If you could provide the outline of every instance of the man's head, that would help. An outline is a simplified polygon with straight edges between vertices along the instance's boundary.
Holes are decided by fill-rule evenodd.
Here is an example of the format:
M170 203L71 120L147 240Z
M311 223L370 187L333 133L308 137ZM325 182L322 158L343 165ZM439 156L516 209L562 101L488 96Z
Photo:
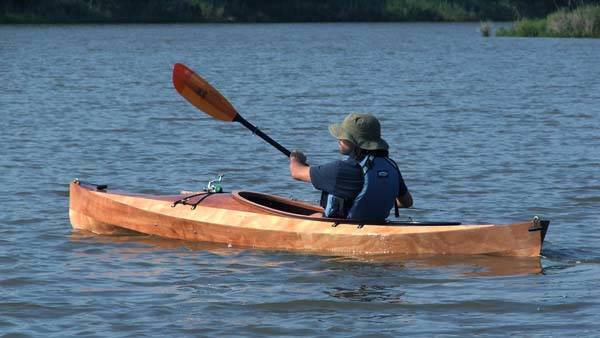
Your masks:
M388 150L388 143L381 138L381 130L379 120L370 114L350 113L341 124L333 124L329 126L330 133L339 140L339 146L341 154L351 154L355 147L366 150Z

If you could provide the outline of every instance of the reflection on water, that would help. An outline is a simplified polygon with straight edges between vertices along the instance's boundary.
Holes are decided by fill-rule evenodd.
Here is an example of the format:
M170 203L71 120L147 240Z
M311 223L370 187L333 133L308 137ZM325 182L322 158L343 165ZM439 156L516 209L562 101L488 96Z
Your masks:
M540 257L519 257L484 255L470 255L466 256L456 255L438 256L392 255L386 256L354 256L351 258L361 262L379 264L402 264L404 267L412 269L427 269L440 268L454 271L457 275L464 276L505 276L516 275L537 274L542 272L542 265Z
M74 230L70 236L70 240L74 242L79 242L88 244L95 243L99 245L110 243L119 243L142 244L142 246L136 245L134 250L140 253L148 253L157 252L165 249L179 251L183 250L190 251L203 251L220 256L229 256L239 250L229 248L226 244L207 242L195 242L170 239L147 235L143 234L127 236L102 236L83 230Z
M325 291L326 294L332 297L349 301L366 302L389 303L393 304L402 302L402 295L405 293L401 291L394 291L392 288L381 285L361 285L356 289L352 289L341 287L336 287L331 290Z
M462 256L458 255L451 256L387 255L363 256L354 254L346 256L312 253L296 253L302 255L312 255L332 264L352 265L361 264L370 264L384 267L388 269L439 269L450 271L459 276L485 277L536 274L542 273L541 257L516 257L473 255ZM144 244L133 248L128 248L126 252L152 253L163 249L182 251L180 250L207 252L221 257L235 256L244 251L256 251L258 256L267 255L271 252L281 252L276 250L237 247L233 248L221 243L181 241L145 235L127 236L99 236L89 232L79 230L72 233L71 240L89 243L119 243ZM370 289L377 290L377 286L366 287L361 285L357 294L368 293ZM343 289L340 289L341 294L345 294ZM272 264L265 261L266 265Z
M541 257L514 257L492 256L477 256L463 257L459 256L443 257L437 257L431 257L426 259L416 260L416 267L424 267L428 268L445 266L455 268L461 275L468 276L503 276L532 274L537 274L542 272Z

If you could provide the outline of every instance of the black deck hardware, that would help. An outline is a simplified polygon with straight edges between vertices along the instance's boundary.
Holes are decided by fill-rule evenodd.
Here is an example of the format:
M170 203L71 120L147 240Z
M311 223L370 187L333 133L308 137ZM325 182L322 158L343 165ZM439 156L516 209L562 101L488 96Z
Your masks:
M199 199L196 203L192 204L191 210L195 210L197 206L198 205L205 199L210 195L215 194L214 192L207 192L205 195L200 198Z
M171 207L175 207L179 204L184 205L188 205L192 206L191 210L195 210L198 205L205 199L209 196L215 194L224 193L222 192L205 191L203 192L198 193L190 195L189 195L176 201L171 204ZM193 198L200 196L200 198L194 203L188 203L189 200Z
M541 231L541 238L542 242L544 241L549 225L550 221L548 220L542 220L537 217L533 218L533 222L532 226L528 229L530 233L531 232L536 231Z
M97 191L104 192L108 187L108 185L104 184L98 184L90 183L82 181L77 178L76 177L73 181L74 184L88 186L93 188Z
M178 205L178 204L187 205L187 201L192 198L203 195L207 194L207 192L201 192L195 194L189 195L185 197L174 202L171 206L172 207L174 207Z

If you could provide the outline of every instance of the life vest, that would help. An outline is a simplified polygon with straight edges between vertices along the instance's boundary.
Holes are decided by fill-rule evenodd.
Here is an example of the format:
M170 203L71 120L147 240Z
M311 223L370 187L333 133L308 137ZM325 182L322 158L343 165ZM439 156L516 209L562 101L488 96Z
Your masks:
M321 200L321 204L324 208L324 216L331 218L346 218L348 211L350 203L343 198L335 195L324 192Z
M364 158L360 163L364 176L363 188L354 200L348 212L347 217L348 219L383 221L388 217L390 211L394 206L395 200L397 196L400 182L400 174L398 168L394 162L386 157L375 157L371 155Z

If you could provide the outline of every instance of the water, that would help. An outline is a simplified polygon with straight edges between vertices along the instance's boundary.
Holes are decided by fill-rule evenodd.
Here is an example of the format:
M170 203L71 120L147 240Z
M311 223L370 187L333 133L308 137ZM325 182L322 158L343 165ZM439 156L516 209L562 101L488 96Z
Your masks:
M595 337L600 335L599 265L600 185L600 40L481 38L477 24L331 24L277 25L241 25L0 26L0 299L0 333L4 336L302 336L464 336ZM415 209L404 210L401 218L509 223L540 215L552 221L542 259L475 257L394 257L383 259L323 256L136 237L102 237L72 231L68 218L68 183L75 177L128 191L158 193L197 189L223 171L226 189L251 189L315 202L319 194L308 185L289 179L285 157L237 124L214 121L185 102L171 86L171 69L175 62L185 62L221 91L243 116L288 148L305 150L311 164L337 159L336 144L326 129L350 111L371 111L382 119L383 133L415 199Z

